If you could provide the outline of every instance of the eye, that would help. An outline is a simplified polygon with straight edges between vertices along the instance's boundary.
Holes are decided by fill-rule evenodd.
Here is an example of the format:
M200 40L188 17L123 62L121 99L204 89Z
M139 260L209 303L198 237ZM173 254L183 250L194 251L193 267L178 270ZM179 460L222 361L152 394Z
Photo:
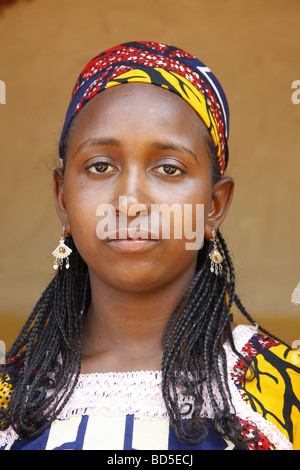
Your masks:
M114 170L113 166L106 162L97 162L95 163L94 163L87 168L88 171L93 174L99 174L108 173Z
M157 172L164 175L173 176L179 176L185 172L178 167L173 165L169 165L165 164L166 165L161 165L161 166L157 168Z

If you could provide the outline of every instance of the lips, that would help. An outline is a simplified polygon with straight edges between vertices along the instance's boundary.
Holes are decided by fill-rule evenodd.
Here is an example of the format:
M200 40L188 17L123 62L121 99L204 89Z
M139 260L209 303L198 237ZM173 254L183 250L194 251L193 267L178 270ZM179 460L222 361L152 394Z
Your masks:
M128 227L130 228L121 229L110 233L107 238L106 244L115 249L119 251L130 252L144 251L145 250L155 246L158 242L159 237L155 232L147 230L141 228L137 229Z
M129 227L127 228L122 228L118 230L108 233L106 241L108 242L114 240L129 240L133 241L142 240L159 240L159 235L154 231L150 231L141 227Z
M107 246L108 245L120 251L131 252L141 251L152 247L156 245L158 242L157 240L145 240L137 239L135 240L131 239L128 239L124 240L112 240L107 242Z

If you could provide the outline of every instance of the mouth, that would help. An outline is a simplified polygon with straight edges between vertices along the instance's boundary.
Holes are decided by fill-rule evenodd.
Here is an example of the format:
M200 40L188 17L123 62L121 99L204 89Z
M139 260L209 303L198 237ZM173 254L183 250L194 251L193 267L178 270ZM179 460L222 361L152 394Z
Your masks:
M143 251L152 247L158 244L158 240L142 239L117 239L115 240L110 240L106 242L106 244L113 248L117 249L119 251L130 252Z
M105 243L111 247L116 249L119 251L132 252L141 251L152 247L158 244L159 240L159 236L156 232L150 231L141 228L137 229L128 227L130 228L122 229L109 233L105 242Z

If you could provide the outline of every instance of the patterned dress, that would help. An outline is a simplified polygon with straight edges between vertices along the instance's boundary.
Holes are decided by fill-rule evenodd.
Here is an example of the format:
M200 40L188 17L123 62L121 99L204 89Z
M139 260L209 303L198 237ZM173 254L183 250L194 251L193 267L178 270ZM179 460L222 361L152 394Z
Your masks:
M208 395L204 388L204 401L203 414L209 422L209 430L206 440L200 445L191 447L179 441L170 425L161 392L162 375L160 371L140 371L125 373L108 373L82 374L71 399L55 421L37 438L20 438L11 427L4 431L0 431L0 450L52 450L56 449L99 450L228 450L236 448L234 444L216 434L211 425L213 414ZM253 437L256 425L258 432L258 440L247 444L248 450L287 450L300 449L300 354L266 336L258 334L254 327L240 325L235 328L233 335L237 349L251 362L255 370L255 377L250 378L250 373L245 364L233 353L229 344L225 342L225 348L228 364L228 378L233 403L237 418L244 426L244 434L249 438ZM6 407L12 389L3 381L0 385L0 406Z

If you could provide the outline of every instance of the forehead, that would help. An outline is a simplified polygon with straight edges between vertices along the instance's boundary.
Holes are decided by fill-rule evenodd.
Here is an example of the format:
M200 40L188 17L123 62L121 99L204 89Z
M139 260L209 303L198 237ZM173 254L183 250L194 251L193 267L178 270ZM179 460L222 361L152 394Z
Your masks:
M161 123L161 130L167 126L171 128L177 125L181 126L183 121L188 123L197 133L199 130L199 122L204 126L200 118L189 104L174 93L168 90L152 84L134 83L130 83L114 86L101 92L93 98L79 111L72 124L70 131L79 130L81 126L86 127L88 123L96 122L100 125L108 124L112 126L114 122L125 120L132 122L146 123L150 127L155 123L159 126Z

